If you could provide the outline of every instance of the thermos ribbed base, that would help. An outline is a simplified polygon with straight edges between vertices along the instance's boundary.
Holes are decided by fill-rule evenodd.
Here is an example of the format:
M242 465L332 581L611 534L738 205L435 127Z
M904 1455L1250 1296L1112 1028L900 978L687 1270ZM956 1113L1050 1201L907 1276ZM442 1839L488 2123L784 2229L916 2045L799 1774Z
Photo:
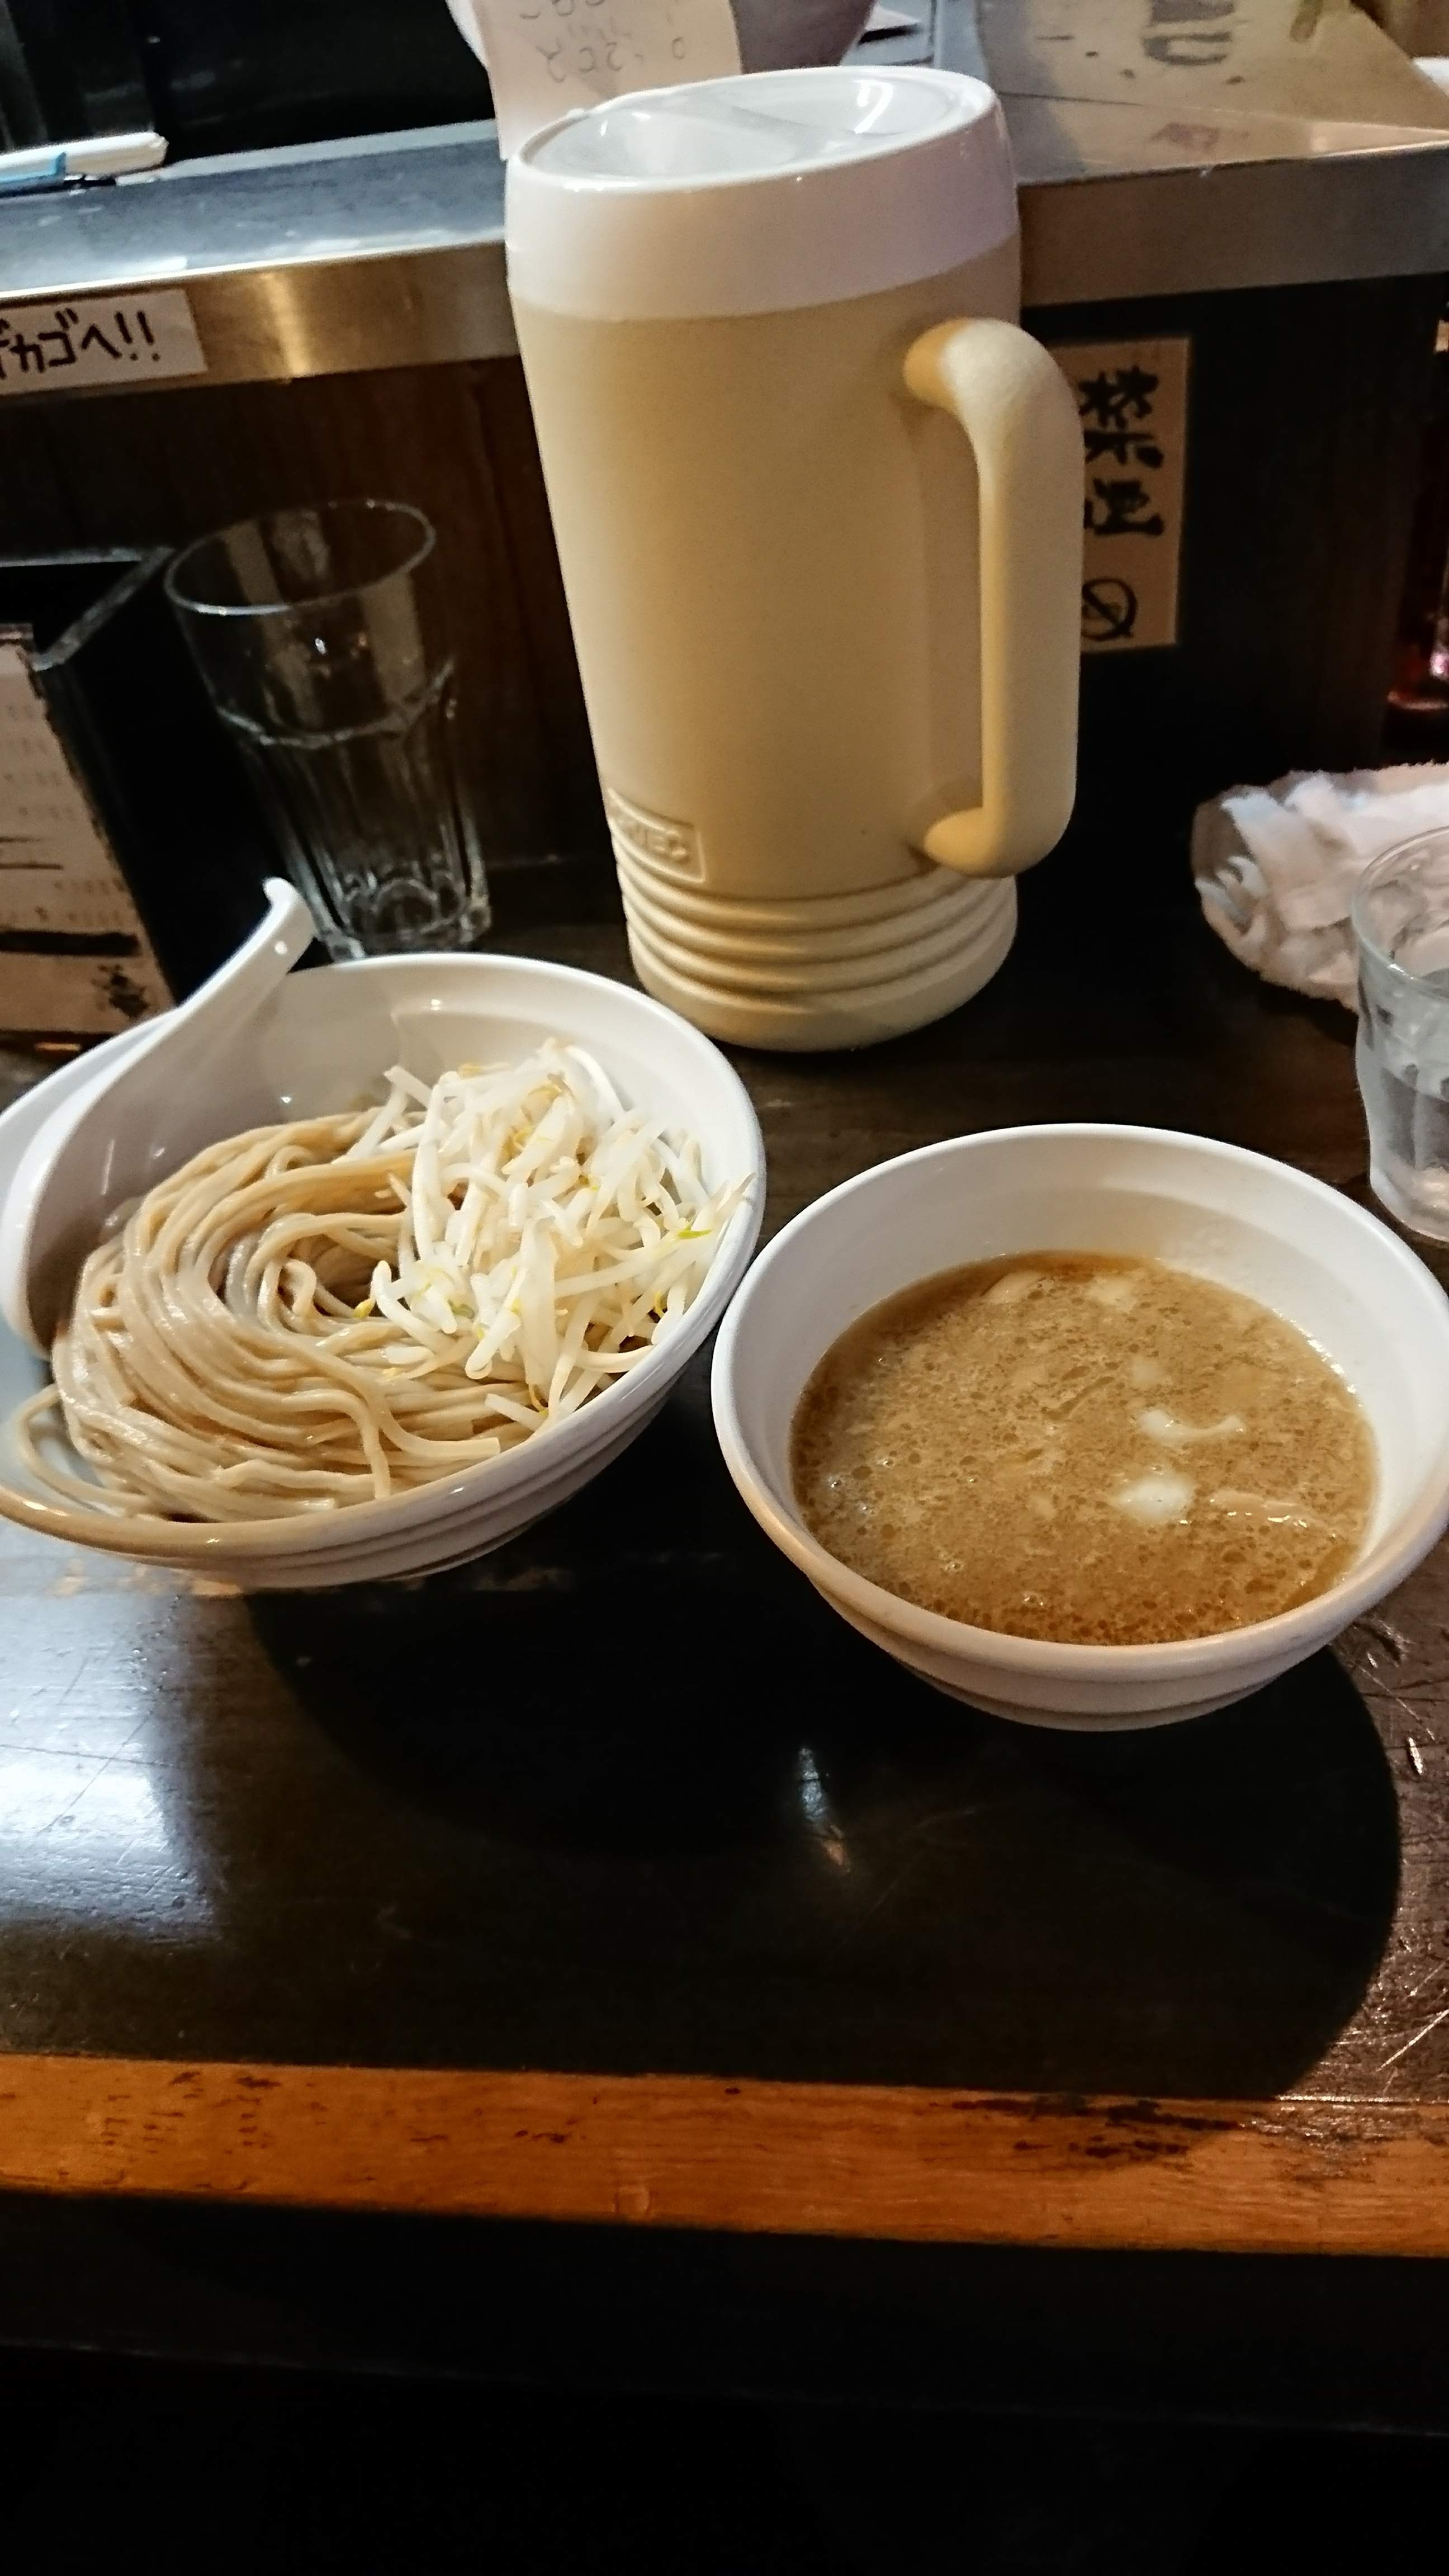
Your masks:
M644 987L715 1039L780 1051L864 1046L933 1022L973 996L999 968L1011 947L1016 925L1015 882L972 880L942 868L860 894L779 901L727 898L648 870L615 843L634 965Z

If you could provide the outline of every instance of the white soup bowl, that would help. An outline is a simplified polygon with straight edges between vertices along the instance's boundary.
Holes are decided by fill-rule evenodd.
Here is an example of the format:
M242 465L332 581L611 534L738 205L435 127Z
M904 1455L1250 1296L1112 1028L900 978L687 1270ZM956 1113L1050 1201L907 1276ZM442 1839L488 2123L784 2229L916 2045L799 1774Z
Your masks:
M716 1427L733 1481L761 1526L850 1624L938 1688L995 1715L1062 1729L1134 1729L1199 1715L1244 1698L1320 1648L1393 1589L1434 1545L1449 1521L1449 1302L1425 1266L1383 1225L1330 1187L1265 1157L1205 1137L1121 1126L1055 1125L993 1131L951 1140L873 1167L810 1206L779 1234L755 1265L725 1322L715 1351L713 1393ZM790 1472L791 1419L816 1363L853 1321L896 1291L959 1265L1040 1249L1148 1255L1248 1294L1305 1331L1343 1373L1365 1411L1377 1449L1378 1491L1364 1545L1346 1574L1320 1597L1263 1622L1190 1640L1120 1647L1041 1641L977 1628L915 1606L847 1569L810 1534L795 1503Z

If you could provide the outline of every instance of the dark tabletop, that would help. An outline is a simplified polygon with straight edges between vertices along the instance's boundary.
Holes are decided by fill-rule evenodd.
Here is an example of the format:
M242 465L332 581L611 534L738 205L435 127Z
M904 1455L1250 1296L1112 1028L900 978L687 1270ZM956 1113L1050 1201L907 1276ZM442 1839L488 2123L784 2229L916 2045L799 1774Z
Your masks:
M1449 1936L1443 1866L1449 1817L1449 1558L1440 1550L1383 1609L1271 1691L1221 1715L1147 1734L1079 1740L991 1720L938 1697L847 1630L758 1532L731 1488L713 1441L703 1360L655 1424L587 1493L506 1549L452 1575L330 1595L240 1599L218 1586L0 1530L0 2032L18 2067L42 2058L726 2080L727 2086L922 2087L940 2095L1213 2103L1436 2107L1449 2099ZM770 1163L769 1228L865 1164L959 1131L1042 1118L1126 1119L1211 1133L1278 1155L1365 1199L1365 1153L1348 1014L1269 991L1237 968L1180 906L1143 916L1131 940L1057 924L1037 901L1013 959L982 997L940 1026L854 1057L737 1057L762 1116ZM629 971L619 927L603 922L516 942L611 974ZM68 2180L21 2159L6 2170L44 2190Z

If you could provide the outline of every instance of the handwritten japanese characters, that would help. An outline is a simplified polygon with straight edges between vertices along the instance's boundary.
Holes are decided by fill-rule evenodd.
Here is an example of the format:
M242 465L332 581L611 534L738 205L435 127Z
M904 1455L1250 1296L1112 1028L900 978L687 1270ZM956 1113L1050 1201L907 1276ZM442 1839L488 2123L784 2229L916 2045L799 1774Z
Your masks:
M1186 435L1188 340L1089 345L1052 351L1073 386L1082 423L1085 455L1082 649L1117 650L1169 645L1176 641Z
M741 67L738 40L729 0L466 0L467 12L489 72L502 152L511 156L534 130L566 113L624 93L735 72Z

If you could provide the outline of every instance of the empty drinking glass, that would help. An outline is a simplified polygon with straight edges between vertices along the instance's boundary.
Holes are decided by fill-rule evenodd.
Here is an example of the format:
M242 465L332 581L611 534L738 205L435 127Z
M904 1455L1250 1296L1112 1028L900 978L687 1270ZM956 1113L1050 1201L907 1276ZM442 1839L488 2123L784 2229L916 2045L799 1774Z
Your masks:
M1359 960L1358 1078L1369 1126L1371 1186L1385 1207L1408 1228L1449 1243L1449 828L1423 833L1383 855L1364 872L1354 897L1352 915Z
M224 529L193 544L173 560L165 585L215 705L245 755L278 832L289 871L312 904L320 936L334 958L471 945L490 927L490 906L477 826L459 773L454 668L437 595L436 532L421 510L396 502L357 500L281 511Z

